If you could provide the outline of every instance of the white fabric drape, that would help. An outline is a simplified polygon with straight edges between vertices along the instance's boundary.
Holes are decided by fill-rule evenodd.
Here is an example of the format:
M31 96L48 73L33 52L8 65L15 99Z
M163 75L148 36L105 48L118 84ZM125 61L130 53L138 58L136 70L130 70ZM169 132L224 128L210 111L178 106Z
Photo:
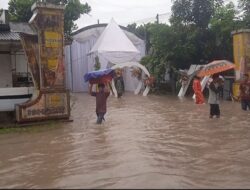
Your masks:
M98 27L94 29L90 28L89 30L85 30L73 36L74 40L71 45L65 48L66 76L66 82L67 88L72 90L74 92L88 92L88 83L84 83L83 77L86 73L94 70L95 56L98 55L101 64L101 68L105 68L110 67L116 63L118 63L129 60L134 60L139 61L145 54L145 45L144 41L139 38L131 32L125 31L120 29L128 40L134 47L134 52L132 51L117 52L111 51L105 53L101 56L95 52L90 54L90 53L97 41L97 40L105 29L105 27L99 28ZM134 91L138 85L139 81L135 78L131 76L130 68L124 68L125 71L123 75L125 84L125 91ZM118 44L122 47L123 42L120 40ZM113 47L116 51L119 48L115 46Z

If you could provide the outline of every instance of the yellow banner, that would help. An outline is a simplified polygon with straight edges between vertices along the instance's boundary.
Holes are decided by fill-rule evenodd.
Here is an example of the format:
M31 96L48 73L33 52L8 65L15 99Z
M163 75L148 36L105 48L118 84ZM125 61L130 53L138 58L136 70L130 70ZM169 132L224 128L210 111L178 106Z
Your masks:
M65 95L63 94L58 94L54 93L56 94L47 94L47 107L53 107L64 106L65 100Z
M48 68L49 70L56 71L56 69L58 65L58 59L48 59Z
M50 32L46 31L44 32L45 38L45 46L51 48L56 48L61 47L62 43L62 35L60 33L54 32Z
M236 67L234 68L237 70L241 69L240 68L240 62L242 57L244 57L244 50L243 35L241 32L240 34L236 34L233 36L233 40L234 54L234 62Z

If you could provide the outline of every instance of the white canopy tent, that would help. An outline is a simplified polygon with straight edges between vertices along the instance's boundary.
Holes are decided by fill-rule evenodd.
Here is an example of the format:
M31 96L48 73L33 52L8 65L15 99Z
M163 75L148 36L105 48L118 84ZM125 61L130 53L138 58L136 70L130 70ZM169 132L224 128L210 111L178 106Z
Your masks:
M113 19L112 18L110 22L102 33L93 47L90 52L91 53L95 54L113 64L117 64L126 62L135 61L139 61L141 57L140 53L137 49ZM101 69L105 69L107 65L101 64Z
M89 72L94 70L96 52L90 53L90 52L99 38L107 27L107 24L95 24L80 29L72 33L73 40L72 44L65 47L65 58L66 80L66 87L74 92L88 92L88 83L84 82L83 75ZM140 53L133 59L137 62L145 55L145 42L133 33L129 31L126 27L118 26L117 28L122 31L129 40ZM123 75L124 81L126 91L135 91L135 90L140 82L136 77L132 77L130 69L126 66L123 70L124 71ZM114 65L104 57L99 55L99 60L101 64L102 68L110 68ZM112 40L113 38L112 44L118 41L120 47L123 42L121 41L122 37L117 39L118 32L114 33L113 33ZM113 46L117 49L119 47Z
M134 67L138 67L149 77L150 75L148 71L144 66L139 63L139 61L142 57L140 52L129 39L122 30L112 18L111 21L102 33L94 45L89 53L91 55L98 56L100 60L101 65L101 69L111 68L116 69L114 68ZM143 83L140 79L137 84L137 86L134 90L134 93L137 94L139 93ZM116 97L117 97L116 88L115 90L114 81L112 81L112 87ZM143 95L146 96L149 91L148 85L144 91Z

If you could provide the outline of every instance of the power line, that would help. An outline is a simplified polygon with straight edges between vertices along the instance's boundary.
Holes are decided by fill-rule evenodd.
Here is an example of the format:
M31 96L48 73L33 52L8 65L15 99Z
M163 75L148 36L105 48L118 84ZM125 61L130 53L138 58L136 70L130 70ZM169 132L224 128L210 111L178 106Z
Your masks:
M171 13L170 12L158 14L154 17L149 17L142 19L137 20L125 23L123 25L133 24L134 23L138 25L144 24L157 22L158 23L169 23L169 19L171 15Z

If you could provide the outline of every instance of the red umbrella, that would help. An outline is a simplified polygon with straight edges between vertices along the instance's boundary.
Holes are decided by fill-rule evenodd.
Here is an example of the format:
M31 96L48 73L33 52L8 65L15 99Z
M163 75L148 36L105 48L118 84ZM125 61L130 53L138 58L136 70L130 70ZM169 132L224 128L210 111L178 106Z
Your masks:
M198 71L197 76L202 77L211 75L235 68L235 64L232 63L232 62L225 60L216 60L212 62L211 62L208 64L203 66L199 72Z

